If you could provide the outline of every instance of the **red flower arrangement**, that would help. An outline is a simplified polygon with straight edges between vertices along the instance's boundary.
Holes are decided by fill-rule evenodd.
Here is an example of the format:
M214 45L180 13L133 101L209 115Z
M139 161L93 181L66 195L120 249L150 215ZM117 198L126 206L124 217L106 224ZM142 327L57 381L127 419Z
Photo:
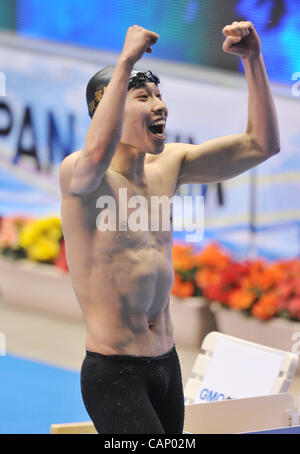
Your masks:
M282 317L299 321L300 317L300 260L295 260L274 262L270 264L262 260L238 262L232 259L230 254L221 249L216 243L212 243L198 253L191 246L173 245L173 255L175 278L172 294L179 297L196 296L203 296L210 302L218 302L227 308L242 311L249 315L263 320L267 320L273 317Z

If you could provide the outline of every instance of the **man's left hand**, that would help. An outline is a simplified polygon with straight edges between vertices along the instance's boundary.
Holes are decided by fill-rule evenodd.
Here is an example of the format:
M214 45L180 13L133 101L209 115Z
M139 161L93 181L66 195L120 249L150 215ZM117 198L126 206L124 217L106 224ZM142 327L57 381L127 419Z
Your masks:
M260 39L252 23L248 21L246 22L242 21L240 22L234 22L230 25L225 26L222 31L226 38L223 44L223 51L227 53L238 55L242 58L255 58L259 56L261 50L261 46Z

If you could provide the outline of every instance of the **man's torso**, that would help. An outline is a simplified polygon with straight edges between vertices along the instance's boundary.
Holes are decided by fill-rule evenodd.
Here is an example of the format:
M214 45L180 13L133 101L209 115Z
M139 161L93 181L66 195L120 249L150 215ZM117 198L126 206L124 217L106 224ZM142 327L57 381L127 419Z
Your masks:
M75 293L83 311L87 329L86 340L86 349L106 354L126 354L142 356L158 356L171 349L174 343L173 336L173 328L169 308L169 297L173 284L174 276L172 262L172 219L169 228L166 222L166 213L169 217L166 201L171 199L176 189L176 180L174 176L178 170L178 163L165 167L168 161L164 152L164 157L151 157L145 160L145 183L143 187L138 187L120 174L108 169L97 190L86 196L69 196L63 198L61 211L68 263L72 282ZM106 208L104 196L110 196L116 206L116 230L104 230L103 225L113 218L99 206ZM155 197L167 196L163 208L156 209ZM143 196L142 203L131 198L135 196ZM129 208L125 206L125 193ZM120 215L119 208L125 211ZM114 221L109 227L114 228ZM172 210L169 202L170 214Z

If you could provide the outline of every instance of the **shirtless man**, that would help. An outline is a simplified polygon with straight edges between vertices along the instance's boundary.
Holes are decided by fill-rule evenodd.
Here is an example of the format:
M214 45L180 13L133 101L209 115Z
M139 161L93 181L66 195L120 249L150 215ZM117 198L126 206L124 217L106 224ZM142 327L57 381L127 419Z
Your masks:
M142 433L183 433L184 402L180 367L174 343L172 321L170 317L169 298L173 283L172 250L172 229L168 231L132 231L124 224L119 226L117 213L117 231L98 229L100 211L96 201L102 196L113 196L118 208L119 188L127 189L128 201L132 196L141 195L150 203L151 196L167 196L171 199L180 184L191 183L210 183L232 178L259 164L280 151L280 143L276 112L264 65L259 38L251 22L234 22L222 29L226 38L223 45L224 52L235 54L243 58L249 90L248 124L245 133L225 136L197 145L178 143L165 143L164 129L168 111L159 89L159 78L150 71L141 74L133 70L134 65L159 40L157 34L136 25L128 29L123 48L114 70L110 67L98 72L88 84L87 95L91 121L83 150L75 152L65 158L60 167L60 184L62 196L61 213L69 268L74 290L83 312L86 325L86 354L81 371L81 387L84 404L98 432L103 434ZM154 127L152 123L159 120L162 125ZM128 217L133 209L128 208Z

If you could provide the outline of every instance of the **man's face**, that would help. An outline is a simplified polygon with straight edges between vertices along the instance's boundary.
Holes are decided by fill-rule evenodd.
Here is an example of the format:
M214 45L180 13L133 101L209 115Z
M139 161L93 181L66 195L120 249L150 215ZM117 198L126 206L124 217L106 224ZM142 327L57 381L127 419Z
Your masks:
M167 108L162 99L159 88L152 82L145 84L140 88L135 87L130 89L127 94L124 116L124 121L121 139L121 143L129 145L146 153L157 154L162 152L164 148L165 136L165 124L168 113ZM155 125L152 123L159 121L159 123Z

